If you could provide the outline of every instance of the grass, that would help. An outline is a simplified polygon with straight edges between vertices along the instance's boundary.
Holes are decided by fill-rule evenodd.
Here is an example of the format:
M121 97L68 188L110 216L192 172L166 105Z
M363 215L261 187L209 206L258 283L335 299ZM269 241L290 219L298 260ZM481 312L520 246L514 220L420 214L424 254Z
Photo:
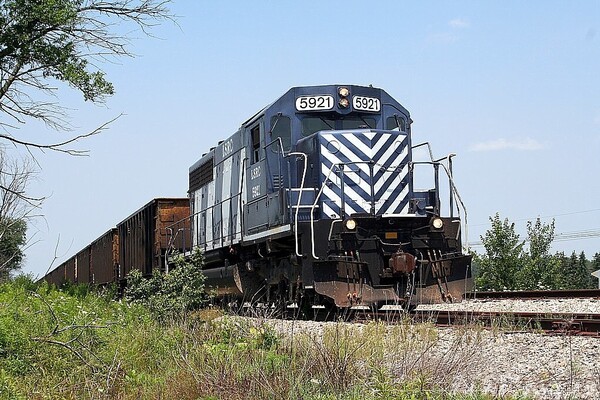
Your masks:
M284 335L265 320L224 316L217 310L208 309L190 313L183 319L159 322L142 305L113 301L111 293L99 294L85 288L58 290L45 284L35 285L25 278L0 285L0 399L7 399L250 399L489 399L493 396L477 392L467 394L455 393L452 388L452 380L477 349L478 330L466 329L457 333L454 340L444 344L446 351L435 355L430 348L440 345L440 339L433 325L403 323L393 326L374 323L353 327L342 323L327 324L322 333L297 331L292 335Z

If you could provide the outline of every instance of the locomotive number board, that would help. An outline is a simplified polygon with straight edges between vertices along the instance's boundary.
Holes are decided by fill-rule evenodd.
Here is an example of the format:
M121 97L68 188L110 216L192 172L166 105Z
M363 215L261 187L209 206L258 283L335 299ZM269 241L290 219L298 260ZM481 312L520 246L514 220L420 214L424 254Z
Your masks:
M299 111L332 110L334 106L334 100L333 96L327 95L316 95L314 96L304 96L296 98L296 109Z
M379 112L381 108L381 104L380 100L376 98L359 96L353 96L353 107L355 110L375 112Z
M302 96L297 98L295 104L297 111L321 111L333 109L335 104L334 97L330 95L316 95L312 96ZM352 96L352 105L354 110L373 112L379 112L381 109L381 103L378 98L359 96Z

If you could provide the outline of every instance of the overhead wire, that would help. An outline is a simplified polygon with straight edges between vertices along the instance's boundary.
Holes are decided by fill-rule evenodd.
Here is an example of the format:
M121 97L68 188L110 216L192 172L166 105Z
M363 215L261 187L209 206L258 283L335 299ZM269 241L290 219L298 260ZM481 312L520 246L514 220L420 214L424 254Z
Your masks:
M587 229L587 230L564 232L555 234L553 242L557 242L578 240L582 240L600 237L600 229ZM513 220L511 222L531 221L537 219L544 219L581 214L595 212L599 212L600 208L595 208L597 209L584 210L545 216L540 216L533 218L525 218ZM483 241L476 241L474 242L469 242L469 246L479 247L483 246ZM475 224L470 226L481 226L489 224L489 223ZM530 240L525 239L525 243Z
M600 212L600 208L595 209L585 210L558 214L551 215L545 216L540 216L511 220L511 222L515 222L530 221L538 219L545 219L566 216L595 212ZM487 223L471 224L469 225L471 226L481 226L489 224L489 222L485 222Z
M600 230L596 229L591 229L589 230L575 231L559 233L555 234L553 242L568 241L577 240L581 240L600 237ZM477 241L475 242L470 242L469 245L476 247L483 246L483 241ZM525 243L529 241L529 239L525 239Z

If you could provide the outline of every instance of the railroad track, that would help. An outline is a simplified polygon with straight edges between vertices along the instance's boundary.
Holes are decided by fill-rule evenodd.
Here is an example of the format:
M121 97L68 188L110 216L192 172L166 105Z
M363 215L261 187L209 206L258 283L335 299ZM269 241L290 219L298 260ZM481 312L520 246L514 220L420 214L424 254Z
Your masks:
M521 291L501 292L472 292L465 294L465 301L461 303L446 304L441 307L454 307L449 309L437 308L433 305L431 309L418 309L409 311L338 310L333 309L313 310L314 314L308 318L317 321L343 321L361 323L372 321L380 321L391 324L410 319L416 322L429 322L441 327L468 325L477 325L485 327L497 327L506 331L535 331L551 335L572 335L600 337L600 312L566 312L564 307L559 311L529 311L528 305L522 310L523 304L532 303L531 309L535 309L534 305L538 299L543 301L537 303L545 303L570 299L578 299L585 302L596 301L600 302L600 289L586 290ZM492 305L494 309L497 303L512 303L511 299L519 303L521 310L477 310L476 303L482 304L481 299L484 305ZM294 312L283 318L293 319L300 318Z
M481 299L539 299L562 298L596 298L600 299L600 289L577 289L573 290L541 290L519 291L500 291L496 292L486 291L469 292L465 293L464 298L468 300Z
M488 312L451 310L453 311L415 311L412 315L414 322L430 322L442 327L473 324L488 327L497 327L510 330L530 330L542 332L546 334L563 335L580 335L600 337L600 315L586 313L552 314L533 312Z
M447 326L461 324L478 324L489 327L496 326L512 329L538 330L548 334L558 334L581 335L600 337L600 312L578 312L576 307L571 311L566 311L563 306L560 311L546 311L542 310L528 311L526 304L531 303L531 310L536 309L535 305L542 303L547 304L555 300L563 303L569 301L589 303L600 299L600 289L579 289L578 290L522 291L482 292L470 292L465 294L465 302L446 309L424 309L414 312L414 318L418 321L429 321L441 326ZM501 308L512 303L511 299L520 303L517 310L491 310L479 309L482 305L491 304L493 308L497 307Z
M441 326L452 326L474 324L486 327L499 327L506 330L531 330L556 335L582 335L600 337L600 309L596 307L589 307L591 303L600 302L600 289L584 289L582 290L522 291L490 292L471 292L465 294L465 301L461 303L428 306L419 307L414 311L400 315L385 313L376 313L370 318L392 322L408 316L417 322L429 322Z

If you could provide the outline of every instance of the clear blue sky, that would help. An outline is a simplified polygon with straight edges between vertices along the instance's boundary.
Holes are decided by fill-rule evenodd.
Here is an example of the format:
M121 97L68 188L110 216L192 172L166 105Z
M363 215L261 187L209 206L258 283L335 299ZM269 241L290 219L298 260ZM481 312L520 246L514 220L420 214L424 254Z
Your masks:
M75 158L57 154L35 154L42 169L30 188L32 194L49 196L40 212L44 214L29 231L35 243L27 252L25 271L43 275L56 255L65 260L154 197L186 197L188 167L219 140L231 135L244 120L294 86L331 83L368 84L383 88L402 103L412 114L414 142L430 141L437 156L455 152L455 180L469 211L469 242L476 242L489 226L488 217L497 213L517 223L517 230L524 236L526 220L540 216L547 223L555 216L557 233L592 231L594 238L555 242L554 251L585 251L589 258L600 249L600 159L600 5L600 1L569 1L369 1L269 1L175 1L172 7L179 24L166 23L154 30L157 40L138 34L130 49L140 56L102 65L117 91L103 106L84 104L78 93L61 90L60 98L73 109L72 124L84 132L121 113L125 114L104 133L80 145L91 150L89 158ZM31 137L56 139L60 135L31 124L20 130Z

